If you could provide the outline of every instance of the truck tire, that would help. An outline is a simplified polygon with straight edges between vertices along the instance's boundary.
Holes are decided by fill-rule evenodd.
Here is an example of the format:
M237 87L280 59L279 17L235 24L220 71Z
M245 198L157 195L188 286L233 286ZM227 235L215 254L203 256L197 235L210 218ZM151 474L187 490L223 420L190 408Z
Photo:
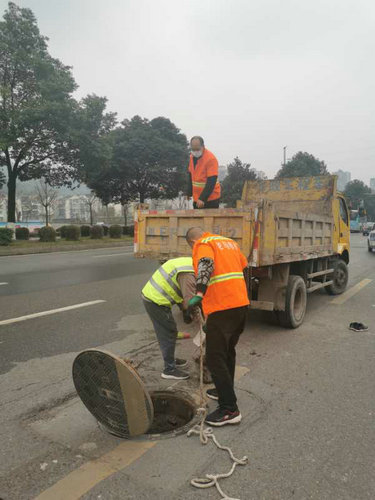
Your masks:
M302 277L295 275L290 275L289 278L286 290L285 303L285 311L277 311L276 313L280 324L286 328L298 328L303 322L305 315L307 298L306 285Z
M345 290L347 286L348 280L348 269L346 263L342 260L338 260L334 266L334 270L332 278L333 279L333 283L325 288L327 293L330 295L337 295L342 294Z
M371 252L372 252L372 247L370 247L369 243L368 246L368 251Z

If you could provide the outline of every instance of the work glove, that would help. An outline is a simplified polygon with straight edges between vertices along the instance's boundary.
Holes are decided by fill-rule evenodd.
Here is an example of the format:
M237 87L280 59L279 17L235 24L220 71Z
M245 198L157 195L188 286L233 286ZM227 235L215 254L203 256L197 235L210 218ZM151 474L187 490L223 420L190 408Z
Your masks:
M201 305L201 304L203 297L198 295L196 295L189 300L187 312L190 314L188 315L192 315L195 308Z
M193 320L191 316L188 311L189 310L183 310L183 319L186 324L188 324L192 323Z

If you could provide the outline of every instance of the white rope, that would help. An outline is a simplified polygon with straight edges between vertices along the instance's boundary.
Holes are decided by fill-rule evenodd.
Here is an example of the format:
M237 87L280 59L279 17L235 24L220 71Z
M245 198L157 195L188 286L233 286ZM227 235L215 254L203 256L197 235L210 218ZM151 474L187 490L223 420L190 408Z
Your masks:
M222 450L227 451L233 463L229 472L220 474L206 474L204 478L193 478L191 481L191 485L197 488L203 489L215 486L223 500L241 500L236 498L230 497L222 490L218 480L230 477L234 472L237 465L245 465L249 462L247 455L240 459L236 458L230 448L219 443L216 438L211 427L205 427L205 419L207 415L206 401L204 396L203 377L203 362L204 354L203 345L204 333L202 328L203 320L201 312L200 315L200 384L200 406L197 411L200 416L200 422L187 432L187 437L194 435L199 435L201 444L206 445L210 438L217 447Z

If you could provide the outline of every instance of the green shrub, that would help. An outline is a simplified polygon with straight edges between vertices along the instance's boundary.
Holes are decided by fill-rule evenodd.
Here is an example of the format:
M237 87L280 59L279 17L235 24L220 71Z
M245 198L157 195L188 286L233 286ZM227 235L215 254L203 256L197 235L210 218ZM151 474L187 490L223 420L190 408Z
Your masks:
M66 226L65 231L66 237L65 235L66 240L73 241L78 241L80 238L80 227L75 225L68 225L70 226Z
M45 226L39 229L39 238L41 242L55 242L56 240L56 233L55 229L51 226Z
M109 228L109 236L112 238L121 238L122 234L122 227L119 225L111 225Z
M134 225L132 226L123 226L123 234L125 235L134 236Z
M12 241L13 231L12 229L3 227L4 228L0 228L0 246L8 246Z
M90 236L90 226L88 225L82 225L80 229L82 238L83 237L87 237Z
M26 227L17 227L16 230L15 234L16 236L16 240L29 240L30 233L28 228Z
M108 236L109 232L109 227L105 225L103 225L102 228L103 228L103 232L104 236Z
M93 239L99 239L103 238L104 233L103 226L99 225L95 225L90 228L90 237Z
M60 236L62 238L66 238L66 230L67 226L65 225L64 225L59 228L58 228L57 232Z

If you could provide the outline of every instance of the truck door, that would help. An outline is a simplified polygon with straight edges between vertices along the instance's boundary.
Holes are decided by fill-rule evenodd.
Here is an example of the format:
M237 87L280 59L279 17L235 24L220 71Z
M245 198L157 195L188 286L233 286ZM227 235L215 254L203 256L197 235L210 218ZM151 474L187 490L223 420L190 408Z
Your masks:
M339 242L344 248L349 249L350 233L350 226L348 210L346 204L345 200L339 196L340 211L339 226Z

